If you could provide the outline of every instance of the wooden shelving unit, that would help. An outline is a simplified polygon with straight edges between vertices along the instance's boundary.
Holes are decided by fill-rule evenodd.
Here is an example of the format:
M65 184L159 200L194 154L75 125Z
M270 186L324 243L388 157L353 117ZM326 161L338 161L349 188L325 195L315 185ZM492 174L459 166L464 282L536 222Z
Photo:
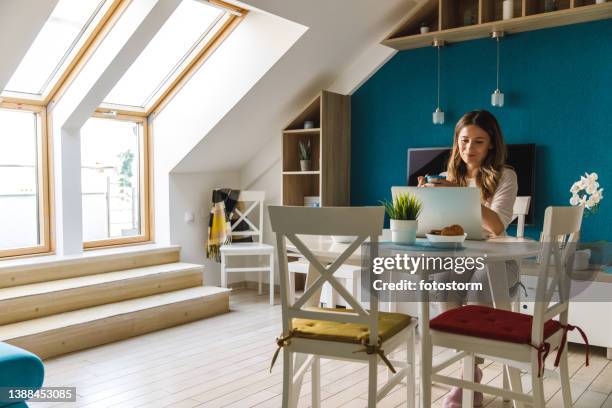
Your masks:
M342 206L349 205L350 149L350 97L326 91L322 91L301 113L286 126L282 133L282 205L303 206L305 196L318 196L322 206ZM298 148L300 141L304 142L311 141L311 171L300 171ZM303 128L305 121L313 121L315 128L307 129Z
M503 31L510 34L520 32L603 19L612 18L612 2L596 4L594 0L514 0L514 18L502 20L502 0L424 0L412 10L382 43L395 49L402 50L431 46L434 40L443 40L450 43L488 37L494 31ZM421 34L420 27L423 22L430 27L430 32Z

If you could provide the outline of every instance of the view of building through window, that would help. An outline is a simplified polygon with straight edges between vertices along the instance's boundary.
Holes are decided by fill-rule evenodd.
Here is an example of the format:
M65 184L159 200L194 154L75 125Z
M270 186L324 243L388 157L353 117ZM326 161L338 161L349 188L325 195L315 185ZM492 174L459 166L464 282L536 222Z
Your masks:
M83 221L83 238L84 242L115 238L137 236L143 234L141 218L141 167L142 125L131 121L91 118L81 130L81 158Z
M35 112L4 109L0 109L0 181L0 244L0 250L36 246L41 243L39 210L40 202L38 183L38 143L39 135L38 116Z

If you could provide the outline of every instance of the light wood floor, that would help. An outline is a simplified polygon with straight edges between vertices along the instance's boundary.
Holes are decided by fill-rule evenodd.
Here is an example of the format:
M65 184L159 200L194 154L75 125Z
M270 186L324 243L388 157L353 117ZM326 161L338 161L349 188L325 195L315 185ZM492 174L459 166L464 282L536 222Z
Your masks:
M31 403L30 407L172 407L176 408L199 407L280 407L282 387L282 353L272 373L267 371L275 348L275 338L280 332L280 306L269 307L267 296L258 296L254 290L238 290L231 295L231 313L45 361L47 386L76 386L78 398L76 403ZM606 360L603 350L593 350L590 367L585 367L582 347L571 346L569 359L572 393L576 407L592 408L597 407L612 408L612 362ZM362 407L366 405L367 373L365 365L323 360L322 365L322 389L323 407ZM549 407L562 407L559 380L552 377L545 379L545 389ZM483 366L483 382L501 385L500 367L493 364ZM405 389L399 388L382 401L380 407L397 407L405 403ZM434 384L434 407L441 407L443 398L448 391L447 387ZM485 394L485 407L492 408L511 406ZM310 383L306 382L302 388L301 407L309 407ZM460 375L461 369L458 364L444 370L449 374ZM530 388L528 376L523 376L525 387ZM547 367L551 367L553 358L548 358ZM386 369L381 365L381 374Z

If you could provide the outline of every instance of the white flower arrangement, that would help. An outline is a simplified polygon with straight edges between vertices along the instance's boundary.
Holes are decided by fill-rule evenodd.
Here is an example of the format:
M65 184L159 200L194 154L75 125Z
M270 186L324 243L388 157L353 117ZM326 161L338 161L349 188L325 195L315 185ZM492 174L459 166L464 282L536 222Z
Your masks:
M570 199L570 204L574 206L581 205L586 208L585 215L595 214L597 212L600 203L603 198L603 188L599 188L598 177L597 173L593 172L594 173L587 173L572 185L570 191L573 195Z

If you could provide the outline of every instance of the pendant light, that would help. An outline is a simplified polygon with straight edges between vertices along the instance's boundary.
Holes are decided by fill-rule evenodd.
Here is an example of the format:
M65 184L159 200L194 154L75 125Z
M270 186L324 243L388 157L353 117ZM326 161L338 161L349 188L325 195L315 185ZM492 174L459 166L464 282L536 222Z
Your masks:
M497 56L496 75L496 87L495 91L491 95L491 102L492 106L499 107L504 107L504 94L500 91L499 87L500 69L500 40L504 35L504 31L494 31L491 33L491 37L496 40L496 52Z
M441 64L440 51L441 47L445 45L444 40L437 40L437 39L433 41L432 45L437 48L437 103L436 108L432 115L433 120L433 124L444 124L444 111L440 109L440 80Z

